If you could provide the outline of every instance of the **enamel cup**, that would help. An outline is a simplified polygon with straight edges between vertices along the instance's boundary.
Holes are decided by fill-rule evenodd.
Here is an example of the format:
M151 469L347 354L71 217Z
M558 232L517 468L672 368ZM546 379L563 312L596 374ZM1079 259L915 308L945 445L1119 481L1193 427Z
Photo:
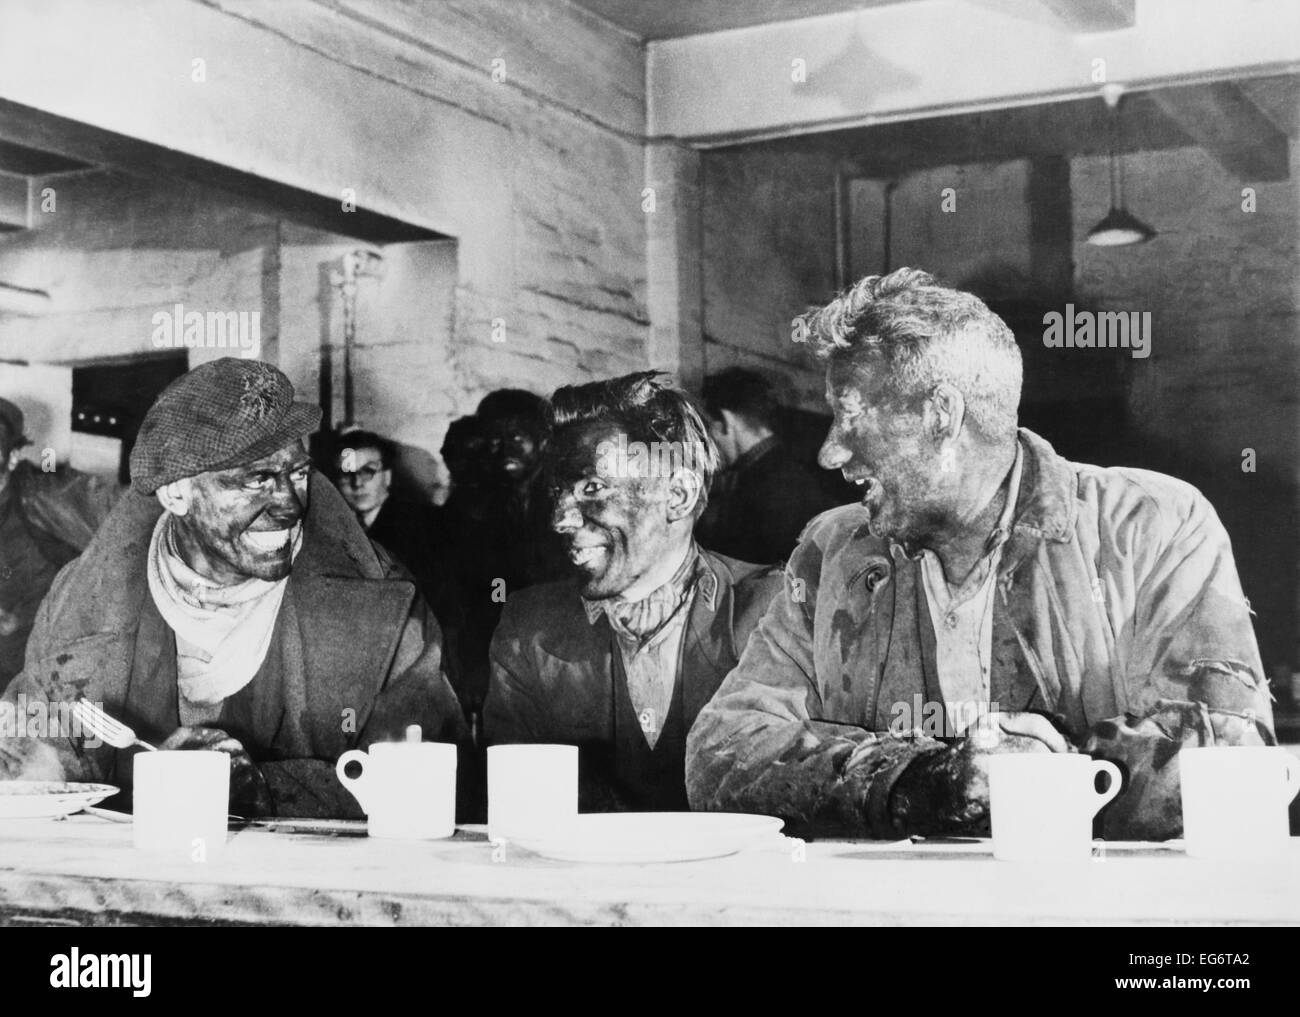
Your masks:
M133 759L133 842L137 848L195 862L214 861L226 847L230 781L230 756L223 752L211 750L161 750L137 753Z
M1113 762L1096 760L1084 754L1035 752L992 754L988 759L990 810L994 856L1006 860L1087 860L1092 854L1092 821L1099 810L1121 790L1122 776ZM1096 775L1104 772L1110 777L1104 791L1096 791Z
M1290 844L1288 806L1300 790L1300 760L1284 748L1215 746L1181 749L1179 758L1185 849L1189 856L1228 859L1277 856L1287 851Z
M578 747L570 745L546 744L491 745L487 750L488 766L488 831L490 839L547 835L573 821L578 813Z
M452 836L455 830L457 750L454 744L431 742L408 741L372 744L367 751L349 750L341 755L336 765L338 778L355 797L368 816L368 835L376 838L439 839ZM358 763L362 771L353 777L347 773L348 765Z

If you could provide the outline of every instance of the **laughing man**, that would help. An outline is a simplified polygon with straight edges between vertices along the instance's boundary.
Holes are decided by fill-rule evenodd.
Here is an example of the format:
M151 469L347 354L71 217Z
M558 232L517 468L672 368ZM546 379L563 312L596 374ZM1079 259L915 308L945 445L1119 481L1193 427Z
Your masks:
M705 425L684 394L661 384L653 371L556 391L549 411L552 433L545 464L554 500L552 526L565 543L576 575L571 580L535 586L509 596L491 648L492 673L485 709L485 732L489 744L530 742L574 744L580 747L581 806L586 811L685 810L684 756L686 735L697 714L731 668L780 581L779 573L700 550L691 534L704 505L718 457Z
M834 417L819 460L862 488L862 502L827 512L810 523L788 565L788 581L761 622L737 666L699 717L686 748L690 801L698 808L775 814L804 831L876 836L987 832L987 756L998 751L1083 751L1120 763L1126 788L1104 816L1107 836L1162 838L1181 832L1176 750L1182 745L1272 742L1270 698L1227 535L1209 504L1193 487L1167 476L1136 469L1106 469L1064 460L1042 438L1016 425L1022 373L1019 350L1006 324L972 295L945 288L921 271L903 270L864 280L809 319L812 347L826 363L826 392ZM947 742L920 732L890 730L897 706L918 700L959 712L973 703L994 710L982 730Z
M38 614L22 672L5 694L58 703L84 696L133 728L142 739L169 749L214 748L232 755L232 809L243 814L350 816L357 812L333 771L336 758L348 748L398 736L407 724L420 724L428 739L457 740L461 712L441 670L439 629L411 583L395 578L391 561L369 541L336 490L313 472L302 439L317 427L321 411L293 399L293 388L281 371L257 361L225 357L190 371L167 388L147 414L131 457L132 486L79 559L62 570ZM73 738L8 740L0 745L0 775L99 781L130 787L133 753Z

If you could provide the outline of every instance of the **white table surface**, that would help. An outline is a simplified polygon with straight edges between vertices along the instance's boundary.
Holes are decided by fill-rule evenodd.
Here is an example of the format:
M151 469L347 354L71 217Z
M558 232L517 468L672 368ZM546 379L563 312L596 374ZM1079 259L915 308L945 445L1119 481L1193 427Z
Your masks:
M479 828L465 828L452 840L425 842L380 841L358 835L361 828L342 823L339 834L277 832L261 827L232 832L224 855L208 863L172 862L141 853L132 846L131 827L80 814L63 821L43 819L0 821L0 919L12 922L349 925L548 924L587 925L686 924L1059 924L1300 923L1300 838L1293 838L1290 854L1276 860L1228 863L1188 858L1178 842L1156 845L1109 844L1102 858L1074 863L1011 863L994 860L988 843L943 844L825 841L805 845L783 839L725 858L662 865L580 864L553 861L510 848L495 851Z

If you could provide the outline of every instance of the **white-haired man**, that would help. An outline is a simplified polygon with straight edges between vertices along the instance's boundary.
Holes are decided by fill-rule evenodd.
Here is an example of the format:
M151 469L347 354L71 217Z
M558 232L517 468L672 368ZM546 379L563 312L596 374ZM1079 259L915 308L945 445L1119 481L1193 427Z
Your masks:
M1176 758L1180 744L1271 742L1271 708L1250 619L1225 532L1208 502L1190 485L1153 472L1072 464L1016 422L1022 375L1019 351L1007 325L974 296L940 286L926 273L904 268L885 277L870 277L808 319L813 350L824 359L833 422L819 460L863 488L862 503L827 512L810 523L788 565L786 587L763 618L738 665L697 720L688 740L687 781L693 807L778 814L805 831L882 835L982 832L987 829L987 754L1000 751L1083 751L1118 761L1127 772L1124 792L1105 815L1107 836L1169 837L1181 831ZM980 714L989 717L973 735L966 722Z

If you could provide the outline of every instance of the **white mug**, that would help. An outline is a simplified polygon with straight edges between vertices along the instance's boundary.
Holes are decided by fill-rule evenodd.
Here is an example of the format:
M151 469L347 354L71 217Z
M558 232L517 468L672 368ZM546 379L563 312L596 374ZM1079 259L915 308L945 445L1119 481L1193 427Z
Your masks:
M538 744L492 745L488 749L488 833L491 840L548 833L576 818L578 791L578 747L570 745Z
M230 756L224 752L211 750L161 750L136 754L133 759L133 841L137 848L166 854L174 858L200 862L214 860L226 846L230 782Z
M455 831L457 749L454 744L430 742L408 741L372 744L368 751L350 750L342 754L336 764L336 772L340 780L356 798L368 817L367 830L371 837L410 839L440 839L452 836ZM350 763L361 764L361 773L350 777L345 770Z
M1300 790L1300 760L1285 749L1274 747L1213 746L1181 749L1179 756L1185 851L1194 857L1227 859L1276 856L1286 851L1290 845L1288 805Z
M1006 860L1087 860L1092 853L1092 822L1099 809L1119 793L1122 781L1119 769L1110 761L1096 760L1082 753L997 753L988 757L990 812L994 856ZM1105 791L1096 791L1095 776L1105 771L1110 777Z

